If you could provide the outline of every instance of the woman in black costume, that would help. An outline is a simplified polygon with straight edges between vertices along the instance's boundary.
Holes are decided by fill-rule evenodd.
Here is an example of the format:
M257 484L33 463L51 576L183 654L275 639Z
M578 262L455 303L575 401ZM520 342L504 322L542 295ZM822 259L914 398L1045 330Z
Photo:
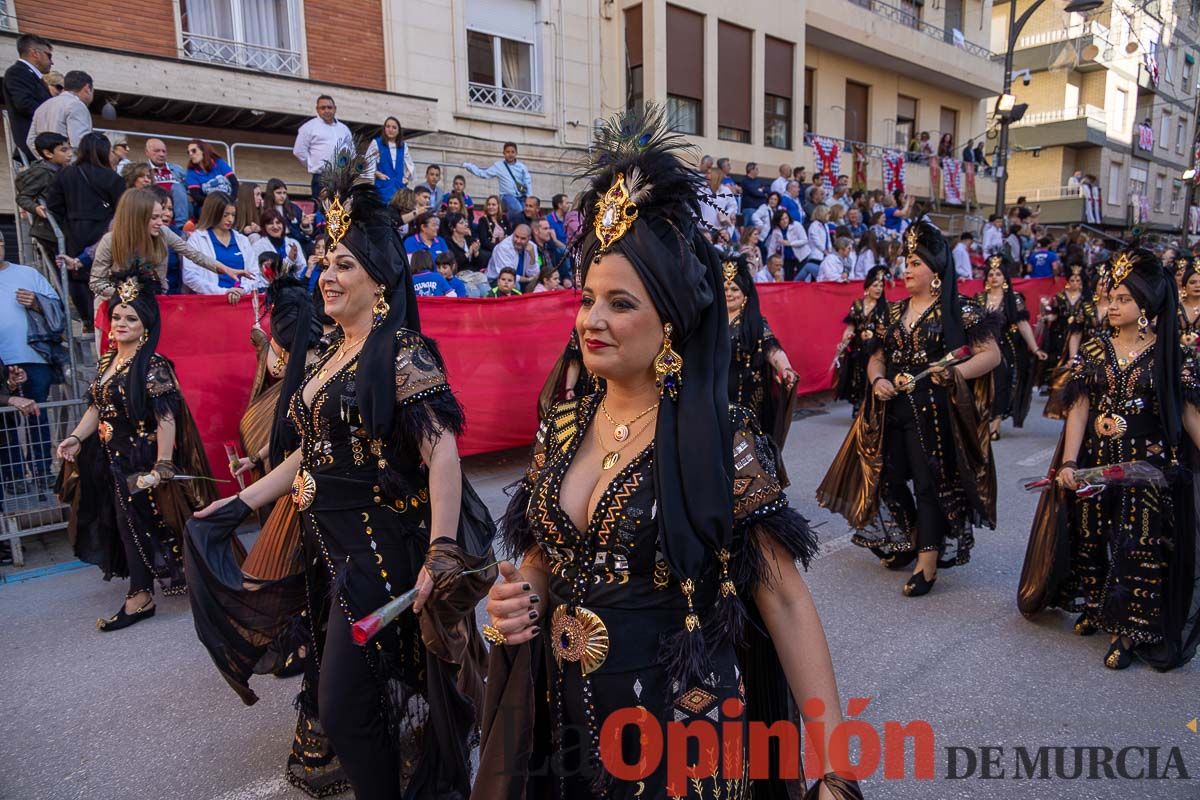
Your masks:
M1021 579L1018 607L1029 617L1048 606L1079 614L1073 629L1083 637L1102 630L1110 637L1104 663L1109 669L1125 669L1135 654L1157 669L1166 670L1185 664L1194 654L1199 634L1200 588L1196 563L1200 542L1195 506L1196 445L1200 443L1200 389L1194 356L1178 345L1175 280L1150 250L1134 249L1117 253L1111 263L1110 337L1088 339L1072 361L1065 402L1069 414L1050 471L1056 482L1039 500ZM1101 493L1081 498L1076 469L1144 461L1164 471L1166 481L1159 485L1131 484L1107 486Z
M856 415L866 393L866 367L874 339L882 334L887 325L887 315L888 303L884 297L885 281L890 273L886 266L876 266L869 270L864 280L864 297L853 302L849 312L843 321L846 326L837 351L837 378L835 394L836 399L849 401Z
M1011 277L1015 274L1014 265L1007 255L997 253L989 257L986 263L985 289L974 297L974 301L982 310L1002 316L1002 326L998 342L1002 360L992 374L994 390L990 427L992 441L998 440L1002 419L1011 417L1015 428L1022 428L1031 404L1034 375L1034 360L1045 361L1048 354L1039 348L1029 321L1029 314L1023 294L1012 288Z
M1194 351L1200 341L1200 266L1195 259L1182 257L1176 259L1177 267L1182 261L1182 290L1179 301L1179 332L1181 345Z
M730 727L740 719L790 720L789 695L823 701L819 716L831 729L838 719L836 686L823 632L795 560L809 561L817 544L805 520L788 506L774 471L772 446L749 411L729 405L727 379L730 360L721 259L698 228L697 175L677 158L680 138L667 132L660 111L637 112L604 130L599 138L579 250L583 290L576 322L588 368L606 380L606 391L557 405L539 430L529 470L518 485L505 518L504 535L510 553L523 557L520 570L503 563L504 582L491 590L485 634L492 642L480 768L472 798L583 798L748 797L752 788L743 770L730 775L708 758L695 777L671 785L661 764L647 764L640 780L614 777L597 755L601 725L616 708L638 708L646 725L717 718L723 707ZM819 765L825 777L810 795L825 798L858 797L857 787ZM642 754L634 727L607 742L607 753L635 765ZM777 772L753 786L755 792L787 791ZM554 754L563 756L562 769L540 773Z
M995 528L996 481L987 424L991 405L990 372L1001 362L996 337L1000 319L957 295L955 269L945 237L931 224L919 221L904 233L905 285L911 297L888 305L889 321L883 336L875 338L867 370L871 392L816 494L820 505L844 516L858 532L851 541L872 551L890 568L902 569L916 560L916 568L902 591L911 598L929 593L939 568L967 563L974 542L973 527L980 525ZM967 359L949 367L938 365L944 356L960 354ZM919 377L928 368L929 378Z
M782 451L792 419L792 400L799 377L791 365L787 355L762 314L756 287L745 255L725 261L723 267L725 294L731 350L731 361L729 373L729 401L754 413L759 429L771 437L778 453ZM778 464L781 483L786 487L788 483L781 459Z
M469 750L482 691L482 646L470 612L495 576L494 567L465 578L465 565L486 565L488 520L461 474L456 445L463 412L446 382L442 360L433 342L420 334L417 309L403 249L373 185L356 181L362 161L342 151L323 171L329 257L319 282L328 314L339 325L328 350L304 372L299 389L288 398L288 416L298 435L298 447L265 477L226 502L206 509L188 533L196 557L224 575L233 570L213 552L228 552L227 540L242 517L289 492L300 516L305 545L309 603L317 602L319 585L329 584L330 603L306 609L316 631L327 614L324 639L314 639L311 657L320 673L315 712L358 799L463 797L469 790ZM351 625L412 588L418 590L414 606L362 647L352 642ZM259 613L279 617L290 587L268 584L258 589L260 604L230 614L237 625ZM247 658L229 664L245 682ZM222 633L199 632L206 643ZM288 366L304 369L300 359Z
M1086 320L1085 306L1088 300L1083 265L1071 266L1065 287L1053 296L1039 321L1044 328L1042 348L1047 354L1047 360L1042 364L1037 381L1038 386L1045 387L1051 384L1055 375L1068 364L1075 354L1080 343L1073 335L1082 331Z
M88 390L88 409L73 431L57 447L64 464L60 492L64 501L71 505L71 531L77 557L102 568L105 578L129 576L129 593L116 615L96 621L100 631L116 631L154 615L153 582L158 579L165 595L185 592L181 536L192 511L215 497L207 461L196 427L183 397L171 361L156 352L160 334L160 314L155 295L161 288L154 270L136 265L130 272L112 277L117 289L111 302L110 348L99 360L97 376ZM176 474L191 476L194 480L172 481Z

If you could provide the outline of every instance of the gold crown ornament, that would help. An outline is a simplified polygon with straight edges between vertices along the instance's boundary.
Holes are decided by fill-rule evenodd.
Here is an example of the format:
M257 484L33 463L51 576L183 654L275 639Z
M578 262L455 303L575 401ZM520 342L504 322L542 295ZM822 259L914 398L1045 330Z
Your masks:
M626 233L638 216L638 206L632 201L630 191L626 184L624 173L617 173L614 182L595 204L597 213L594 223L594 232L600 244L600 251L604 252L614 244Z
M1003 260L1001 256L994 254L988 258L987 265L987 269L1001 269L1003 265Z
M915 225L909 228L905 236L905 248L908 255L914 254L919 244L919 235Z
M1129 253L1123 251L1114 259L1111 269L1111 289L1115 289L1120 286L1127 277L1132 273L1135 262Z
M348 199L344 207L336 194L332 199L325 201L324 206L326 220L327 248L330 252L337 246L350 228L350 217L352 201Z
M141 287L137 279L133 277L127 277L117 288L117 293L122 304L129 304L135 301L138 297L140 293Z
M723 272L725 283L728 284L734 283L738 272L738 266L733 262L728 261L723 264Z

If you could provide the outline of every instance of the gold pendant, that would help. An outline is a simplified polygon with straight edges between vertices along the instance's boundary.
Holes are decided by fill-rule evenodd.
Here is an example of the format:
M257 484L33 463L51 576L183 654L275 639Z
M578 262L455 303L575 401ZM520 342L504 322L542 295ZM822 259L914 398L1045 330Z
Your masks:
M617 442L623 442L628 438L629 432L628 425L622 424L614 428L613 437Z
M620 458L620 453L616 451L613 451L606 454L602 465L604 470L609 470L617 464Z
M1097 435L1107 438L1118 438L1124 435L1128 428L1127 422L1122 416L1114 414L1110 415L1106 414L1097 417L1094 424L1094 429Z

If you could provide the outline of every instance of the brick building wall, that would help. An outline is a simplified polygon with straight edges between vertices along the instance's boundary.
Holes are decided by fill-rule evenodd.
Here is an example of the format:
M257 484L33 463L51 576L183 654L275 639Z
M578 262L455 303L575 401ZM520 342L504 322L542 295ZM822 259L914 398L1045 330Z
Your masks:
M21 32L39 34L54 42L60 41L174 58L177 54L174 7L171 0L89 0L83 4L38 0L17 0L14 9Z
M313 80L348 85L365 89L386 90L386 59L383 26L382 0L307 0L304 4L309 78Z

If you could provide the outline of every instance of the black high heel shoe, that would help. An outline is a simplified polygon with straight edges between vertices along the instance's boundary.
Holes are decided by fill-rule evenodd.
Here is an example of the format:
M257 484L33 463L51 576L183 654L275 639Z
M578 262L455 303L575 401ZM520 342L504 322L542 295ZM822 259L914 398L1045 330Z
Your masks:
M903 587L902 592L906 597L917 597L925 595L931 591L936 580L936 574L933 579L927 580L924 575L924 571L922 570L913 574Z
M1106 667L1113 670L1122 670L1128 668L1132 662L1132 651L1123 645L1122 641L1119 637L1111 643L1104 661Z
M1086 613L1082 613L1078 618L1074 624L1073 630L1076 635L1083 636L1089 636L1095 634L1097 629L1093 622L1087 617Z
M117 614L107 619L97 619L96 626L99 631L110 632L129 627L143 620L154 616L156 608L152 599L132 614L127 613L123 603Z

